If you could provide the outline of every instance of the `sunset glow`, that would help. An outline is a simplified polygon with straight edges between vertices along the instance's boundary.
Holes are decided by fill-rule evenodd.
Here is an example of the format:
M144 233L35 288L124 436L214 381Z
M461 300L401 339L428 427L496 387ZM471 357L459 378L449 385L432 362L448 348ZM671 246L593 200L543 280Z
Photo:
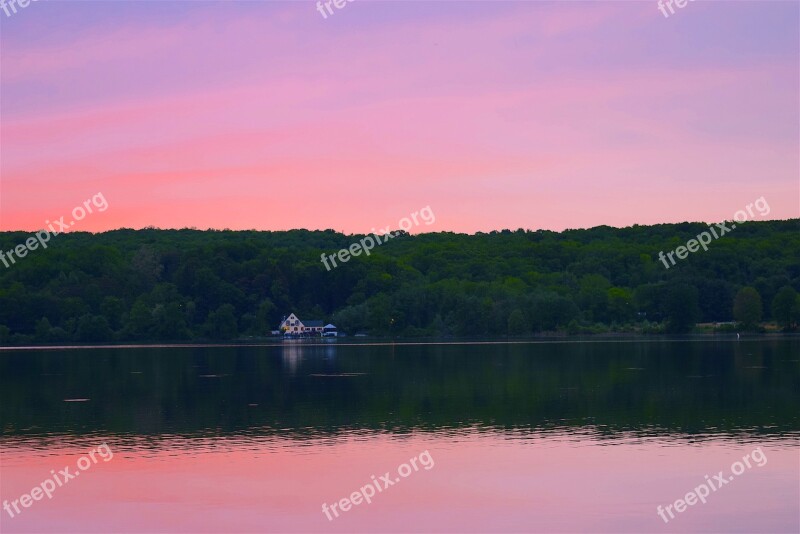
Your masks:
M769 219L788 219L800 215L797 2L697 2L666 20L652 2L358 2L324 20L311 2L37 2L2 22L0 62L2 161L0 165L0 230L35 230L101 190L111 208L85 220L78 229L92 231L144 226L281 230L301 227L365 233L429 204L437 213L437 225L422 230L471 232L507 228L547 229L725 219L746 203L764 195L772 208Z

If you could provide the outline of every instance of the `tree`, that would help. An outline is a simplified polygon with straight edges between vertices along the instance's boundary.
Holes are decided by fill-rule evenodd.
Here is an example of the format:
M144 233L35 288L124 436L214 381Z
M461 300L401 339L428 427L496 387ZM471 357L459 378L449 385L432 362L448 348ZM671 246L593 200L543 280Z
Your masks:
M606 319L610 285L610 281L603 276L598 274L591 274L581 277L580 284L579 302L581 309L587 312L587 318L593 321L600 321Z
M509 335L520 335L528 332L528 327L527 322L521 310L515 308L510 314L508 318L508 331Z
M131 259L130 266L137 277L144 287L149 288L159 280L163 272L163 266L161 263L159 254L150 246L144 245L139 248Z
M685 333L691 331L700 316L700 312L698 302L698 292L695 287L686 283L676 283L667 287L664 303L664 312L667 322L667 326L666 330L671 333Z
M793 287L787 285L781 288L773 299L771 308L773 317L785 330L791 330L800 319L800 297Z
M339 330L339 331L354 334L368 329L368 319L370 311L366 303L362 303L354 306L348 306L335 313L332 320Z
M761 296L755 288L751 287L743 287L736 295L734 302L733 312L735 320L741 323L744 328L749 329L755 329L761 320L763 311Z
M262 335L269 334L271 330L277 328L278 319L276 306L274 304L269 298L265 298L261 302L258 307L256 315L256 322L257 334Z
M151 341L186 338L210 338L206 325L217 340L234 332L259 335L275 328L281 316L293 311L305 319L319 318L336 324L342 332L368 332L380 335L500 336L520 330L518 309L527 323L523 331L601 331L634 320L637 311L648 320L648 331L689 331L695 322L733 321L734 296L741 287L751 286L761 295L764 317L786 325L794 305L786 289L776 302L775 298L783 286L791 286L800 293L800 219L785 221L753 221L746 231L669 270L652 258L655 251L674 249L708 228L702 223L689 223L563 231L496 231L471 235L446 232L402 236L328 272L319 260L320 255L348 247L356 238L336 232L296 230L287 232L166 230L119 230L100 234L64 233L55 250L33 255L7 269L0 261L0 323L6 343L31 343L44 338L47 324L37 325L46 315L51 327L46 335L48 342L77 340L82 315L103 315L114 334L107 341ZM0 250L10 250L27 237L22 233L0 232ZM219 308L230 303L237 328L231 328L230 316ZM90 335L91 322L84 318L81 335Z
M117 331L122 325L122 318L125 312L125 304L121 299L111 296L106 296L103 301L100 307L101 312L107 319L111 328Z
M11 336L10 331L10 330L7 326L3 325L0 325L0 345L2 345L7 344Z
M152 329L152 333L160 340L183 340L191 337L187 328L184 312L181 305L175 302L165 304L158 304L153 311L152 315L154 322Z
M612 321L617 321L622 322L630 320L634 314L633 300L634 300L632 292L628 288L613 287L607 290L608 298L608 310L609 316Z
M205 324L205 329L208 336L213 339L220 340L227 340L232 339L237 336L238 331L237 320L234 314L235 308L230 304L223 304L216 310L210 313Z
M126 328L134 337L142 337L148 335L152 324L153 319L152 312L149 307L145 304L142 298L139 298L134 304L130 312L128 322Z
M702 322L715 322L730 321L732 317L733 300L735 288L732 284L724 280L713 278L708 279L699 279L696 284L698 288Z
M97 342L108 341L112 339L113 334L105 317L96 315L86 314L79 318L76 336L78 341L93 342Z
M49 336L52 326L50 322L46 316L41 319L36 323L35 334L37 341L49 341Z

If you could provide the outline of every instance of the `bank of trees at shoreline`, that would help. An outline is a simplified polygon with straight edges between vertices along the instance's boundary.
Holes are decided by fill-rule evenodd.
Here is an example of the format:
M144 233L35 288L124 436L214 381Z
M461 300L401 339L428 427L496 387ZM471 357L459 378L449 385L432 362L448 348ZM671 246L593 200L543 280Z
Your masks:
M666 270L658 258L659 251L672 251L707 228L703 223L689 223L563 231L502 231L472 235L447 233L400 236L327 272L319 255L332 254L364 237L333 232L297 230L284 232L123 229L99 234L73 233L53 237L47 249L32 251L8 268L0 264L0 345L76 342L217 341L267 335L287 313L334 322L343 332L400 337L441 336L466 337L520 336L546 332L581 334L615 331L650 333L686 333L698 323L737 323L736 329L757 330L768 320L784 331L796 330L800 319L800 220L749 222ZM31 237L27 232L0 232L0 249L7 251Z

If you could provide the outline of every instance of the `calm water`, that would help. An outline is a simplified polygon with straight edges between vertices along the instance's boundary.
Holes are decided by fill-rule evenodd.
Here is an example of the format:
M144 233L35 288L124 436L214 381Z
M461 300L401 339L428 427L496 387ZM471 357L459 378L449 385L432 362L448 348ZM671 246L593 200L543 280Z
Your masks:
M800 338L748 340L553 342L514 344L347 345L340 342L316 346L294 343L272 346L0 351L1 500L14 501L68 466L77 476L15 513L0 510L1 532L372 532L376 531L523 532L799 532L800 524ZM664 523L656 507L670 505L722 471L727 483ZM373 496L330 520L322 510L388 473L391 484ZM81 457L105 442L114 457L100 450L84 472L75 467ZM750 465L733 477L731 465L747 456Z

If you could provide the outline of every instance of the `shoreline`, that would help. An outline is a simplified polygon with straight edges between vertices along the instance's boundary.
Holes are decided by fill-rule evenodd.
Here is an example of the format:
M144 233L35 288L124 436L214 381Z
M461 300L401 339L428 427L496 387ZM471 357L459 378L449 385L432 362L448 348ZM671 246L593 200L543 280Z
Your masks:
M475 339L415 338L392 339L383 337L367 337L355 342L350 339L344 342L330 337L328 341L296 339L287 340L279 339L255 342L201 343L174 343L108 344L38 345L16 346L0 346L0 352L50 350L113 349L182 348L280 347L301 345L309 347L352 346L391 346L404 345L409 346L432 345L508 345L574 343L622 343L645 342L745 341L800 338L800 333L790 333L773 332L769 333L747 333L737 339L734 333L703 333L678 335L662 334L604 334L592 336L559 336L555 335L519 338Z

